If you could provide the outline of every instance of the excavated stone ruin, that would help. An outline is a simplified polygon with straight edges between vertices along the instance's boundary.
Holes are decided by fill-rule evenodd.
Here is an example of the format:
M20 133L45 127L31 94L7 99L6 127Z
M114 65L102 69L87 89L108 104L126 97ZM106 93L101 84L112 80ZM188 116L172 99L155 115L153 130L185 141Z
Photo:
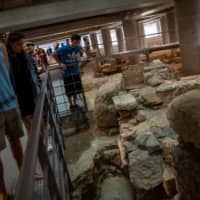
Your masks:
M198 122L199 109L198 111L200 76L185 77L178 81L172 76L169 66L157 60L147 65L139 65L144 67L142 76L137 67L131 66L132 79L134 79L134 73L141 75L141 81L129 80L127 89L127 76L123 73L118 74L104 82L102 86L98 89L95 101L95 108L94 112L95 122L95 128L93 132L95 139L88 150L84 152L78 162L69 167L73 175L74 195L74 200L112 200L116 199L155 200L195 200L200 198L194 190L198 189L198 177L199 163L198 157L199 149ZM120 189L118 195L112 188L111 184L117 188L122 188L127 193L127 197ZM190 179L196 179L195 183L191 188Z

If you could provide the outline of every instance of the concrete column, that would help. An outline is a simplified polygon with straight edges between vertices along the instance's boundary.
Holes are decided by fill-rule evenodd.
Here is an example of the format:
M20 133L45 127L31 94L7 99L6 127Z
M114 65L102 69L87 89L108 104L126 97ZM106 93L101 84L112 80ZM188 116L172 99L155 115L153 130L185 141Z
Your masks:
M139 48L140 46L139 47L139 42L138 29L136 20L130 19L126 19L122 21L124 32L126 42L126 46L127 50L134 50Z
M177 22L176 20L174 11L170 11L172 12L168 12L167 15L167 22L169 34L169 41L170 43L177 42L178 40L178 35L177 26Z
M143 23L139 23L138 25L139 35L140 41L139 39L140 43L140 47L142 48L145 48L146 47L145 40L144 25Z
M169 36L168 29L167 16L165 15L166 16L162 16L160 20L161 24L161 28L162 36L163 44L168 44L169 42Z
M182 59L183 67L183 75L190 75L199 74L200 72L200 19L200 12L199 14L200 6L200 1L198 0L175 0L176 15L177 19L179 33L179 37L181 50Z
M112 42L110 33L109 29L103 29L101 30L103 43L104 46L105 56L110 56L112 53Z
M120 27L116 29L116 33L118 42L118 46L119 52L125 51L124 50L124 43L125 45L124 41L125 43L124 38L123 31L121 27Z
M122 21L124 32L126 43L126 49L129 50L135 50L140 48L139 38L138 29L138 28L136 20L130 19L132 18L127 18ZM135 64L139 63L139 57L138 55L134 55L129 57L129 60L131 64Z
M97 49L98 47L98 42L96 33L91 33L90 36L91 41L92 45L93 50L94 49Z

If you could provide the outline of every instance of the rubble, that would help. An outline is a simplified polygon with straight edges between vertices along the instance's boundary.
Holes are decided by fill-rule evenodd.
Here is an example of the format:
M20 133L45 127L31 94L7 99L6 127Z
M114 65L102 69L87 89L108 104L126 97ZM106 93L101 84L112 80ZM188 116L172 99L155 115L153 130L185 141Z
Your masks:
M186 79L184 78L179 81L168 79L172 79L170 68L159 61L154 61L154 63L144 67L144 78L142 83L142 81L128 85L131 89L124 84L120 79L122 87L116 87L117 84L113 82L105 86L101 87L96 99L96 109L95 113L97 122L97 127L103 131L108 130L107 135L112 135L108 131L119 134L118 141L118 145L121 163L120 167L127 168L130 179L136 194L136 200L177 199L186 196L185 200L200 199L199 194L185 194L190 192L195 193L195 191L189 191L191 186L195 188L190 179L199 173L199 158L200 138L198 134L199 130L199 122L198 124L199 114L200 90L192 90L200 88L200 80L199 76ZM171 100L170 110L167 113L167 107ZM112 108L112 117L110 117L110 108ZM194 179L199 186L198 180ZM169 118L172 128L167 118ZM183 175L187 173L187 178Z

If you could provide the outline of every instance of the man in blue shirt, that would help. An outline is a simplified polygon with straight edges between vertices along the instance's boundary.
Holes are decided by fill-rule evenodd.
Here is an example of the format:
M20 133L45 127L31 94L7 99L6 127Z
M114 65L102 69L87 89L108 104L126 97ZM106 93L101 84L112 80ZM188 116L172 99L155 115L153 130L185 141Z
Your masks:
M71 45L65 45L60 48L54 53L54 57L56 61L59 65L62 71L64 82L66 94L68 98L70 104L70 108L72 111L78 107L76 100L77 102L77 94L83 93L83 89L80 75L79 64L80 58L82 55L82 48L80 45L81 37L78 35L73 35L71 38Z
M6 141L5 137L7 136L9 142L11 147L12 153L14 157L17 162L18 168L20 169L22 165L23 156L21 142L20 144L20 139L23 135L22 122L20 116L19 110L18 109L17 98L16 98L14 90L11 83L8 70L9 70L8 58L6 48L0 37L0 85L1 83L0 92L0 151L2 151L5 147L6 149ZM0 199L7 199L7 194L5 185L3 177L4 177L3 173L3 165L1 159L0 160Z

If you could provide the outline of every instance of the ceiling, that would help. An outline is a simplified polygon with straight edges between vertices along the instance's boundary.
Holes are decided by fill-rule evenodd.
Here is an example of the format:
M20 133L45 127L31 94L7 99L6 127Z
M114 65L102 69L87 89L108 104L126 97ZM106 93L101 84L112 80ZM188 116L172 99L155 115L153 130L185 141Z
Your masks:
M8 0L10 1L6 0L0 0L0 10L5 10L17 8L29 6L40 4L45 4L53 2L64 1L62 0Z

